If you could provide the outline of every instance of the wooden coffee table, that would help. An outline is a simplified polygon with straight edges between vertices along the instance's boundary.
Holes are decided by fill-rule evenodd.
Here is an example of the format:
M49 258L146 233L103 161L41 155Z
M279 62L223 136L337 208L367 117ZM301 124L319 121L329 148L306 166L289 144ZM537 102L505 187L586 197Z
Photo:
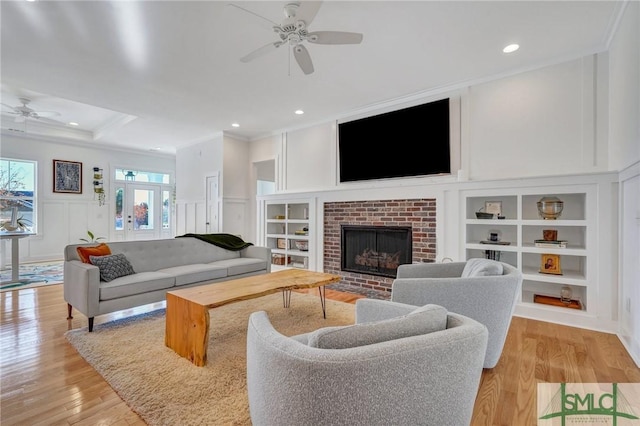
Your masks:
M284 308L289 307L291 290L318 287L323 315L326 319L325 300L325 286L340 281L341 277L337 275L299 269L288 269L280 271L182 289L167 292L166 301L166 319L165 344L181 356L187 358L197 366L202 366L206 365L210 322L209 309L244 300L255 298L282 291Z

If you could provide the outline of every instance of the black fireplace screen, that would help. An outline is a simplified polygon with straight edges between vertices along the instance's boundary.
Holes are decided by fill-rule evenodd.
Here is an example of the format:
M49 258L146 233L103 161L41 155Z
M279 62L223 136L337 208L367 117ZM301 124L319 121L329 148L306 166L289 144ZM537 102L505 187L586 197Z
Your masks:
M412 263L412 232L410 227L365 226L347 225L341 225L341 268L345 271L355 272L396 278L397 266Z

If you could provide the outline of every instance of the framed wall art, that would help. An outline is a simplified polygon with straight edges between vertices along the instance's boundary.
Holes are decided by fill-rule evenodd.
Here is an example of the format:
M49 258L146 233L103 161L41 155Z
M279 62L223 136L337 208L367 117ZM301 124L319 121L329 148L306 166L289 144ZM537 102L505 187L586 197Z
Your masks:
M485 204L485 212L488 213L498 216L502 215L502 202L500 201L486 201Z
M540 273L562 275L560 260L560 256L555 254L542 254L541 257Z
M53 193L69 193L82 194L82 163L78 162L61 160L57 160L53 159Z

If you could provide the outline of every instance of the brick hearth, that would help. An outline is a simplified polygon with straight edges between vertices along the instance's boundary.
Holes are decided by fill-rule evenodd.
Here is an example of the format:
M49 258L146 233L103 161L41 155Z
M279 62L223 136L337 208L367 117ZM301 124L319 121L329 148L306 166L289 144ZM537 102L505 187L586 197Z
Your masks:
M342 275L342 284L378 291L391 292L392 278L349 272L341 270L341 225L400 226L410 226L412 230L412 252L413 262L434 262L436 255L436 199L408 199L404 200L390 200L334 202L324 204L324 272Z

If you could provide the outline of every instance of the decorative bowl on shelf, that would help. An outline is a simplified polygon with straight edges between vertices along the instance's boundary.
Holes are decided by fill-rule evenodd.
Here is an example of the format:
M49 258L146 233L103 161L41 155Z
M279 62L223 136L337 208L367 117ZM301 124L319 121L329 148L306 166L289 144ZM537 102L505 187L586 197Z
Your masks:
M308 241L300 240L302 241L295 241L295 245L298 250L303 251L308 251Z
M475 214L477 219L492 219L494 218L494 214L480 211L476 211Z
M543 219L556 219L560 216L563 209L563 201L553 196L551 197L544 197L540 199L537 203L538 212Z

